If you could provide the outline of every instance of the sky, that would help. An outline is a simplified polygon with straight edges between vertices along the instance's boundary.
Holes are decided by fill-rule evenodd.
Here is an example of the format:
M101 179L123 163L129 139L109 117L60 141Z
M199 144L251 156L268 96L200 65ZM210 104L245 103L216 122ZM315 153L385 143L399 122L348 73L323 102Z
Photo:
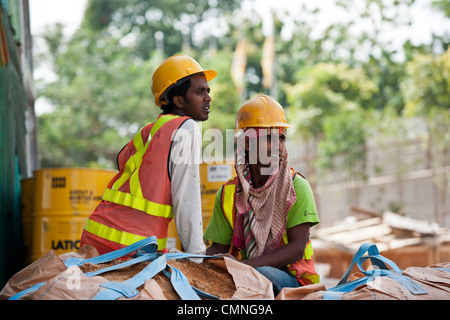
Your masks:
M31 26L32 34L36 35L43 30L45 25L60 22L66 25L68 32L73 32L79 25L83 16L84 10L88 0L29 0L30 4ZM412 27L402 30L396 36L413 38L417 42L429 42L431 38L431 31L441 33L445 29L450 32L450 21L444 19L442 15L428 9L428 4L432 0L416 0L416 2L410 10L410 14L414 17ZM290 10L297 10L294 4L298 4L298 9L300 4L306 2L310 7L320 3L323 11L322 16L322 20L327 21L342 21L352 16L347 14L336 12L333 7L329 5L333 0L308 1L290 0L258 0L257 4L255 9L264 15L267 14L267 9L274 5L278 8L290 8Z
M38 35L43 31L45 26L58 22L62 23L66 26L65 30L68 35L72 34L79 26L83 16L84 10L88 0L29 0L30 6L30 14L31 32L33 36L33 43L35 47L41 45L39 41ZM405 15L411 15L413 24L410 28L402 28L394 30L384 30L383 36L387 39L392 39L399 44L403 44L406 39L411 39L413 44L430 43L432 32L442 35L446 30L450 34L450 19L445 19L443 15L439 12L433 11L428 8L428 3L432 0L416 0L415 4L410 8L406 9ZM269 9L274 6L273 11L284 7L301 15L300 6L303 2L309 7L320 4L322 9L319 21L315 22L317 26L315 33L316 37L320 37L321 33L330 22L336 22L347 21L354 18L351 12L339 11L329 5L335 0L306 1L308 0L258 0L257 5L251 5L251 2L247 2L245 8L251 10L258 12L261 16L266 17L263 24L263 32L267 34L271 31L270 24L270 15L268 15ZM45 101L38 99L36 102L36 111L38 115L47 110L49 106L45 104ZM50 76L47 70L43 69L34 69L34 75L35 79L43 77ZM291 34L289 26L290 24L286 16L285 27L280 37L289 38ZM363 23L355 30L359 31L359 28L365 28Z
M42 32L45 25L60 22L68 26L69 31L72 32L78 28L84 13L85 7L88 1L86 0L29 0L30 8L30 13L31 33L35 36Z

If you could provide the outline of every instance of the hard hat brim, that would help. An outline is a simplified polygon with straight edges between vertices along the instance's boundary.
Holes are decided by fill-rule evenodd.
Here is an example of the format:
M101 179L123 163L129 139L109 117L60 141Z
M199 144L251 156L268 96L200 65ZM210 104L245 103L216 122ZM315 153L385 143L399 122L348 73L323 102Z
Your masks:
M213 79L217 76L217 72L214 70L205 70L201 72L198 73L203 73L205 75L206 79L208 82Z

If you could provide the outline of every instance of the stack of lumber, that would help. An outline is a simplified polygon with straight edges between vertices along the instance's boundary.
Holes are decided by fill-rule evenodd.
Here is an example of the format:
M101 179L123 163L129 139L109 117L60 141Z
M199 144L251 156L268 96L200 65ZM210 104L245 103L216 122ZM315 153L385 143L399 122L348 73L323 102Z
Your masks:
M450 235L446 229L440 227L437 223L415 219L390 212L379 214L357 208L353 208L354 215L348 217L341 222L330 227L311 229L311 238L317 263L324 263L331 266L331 276L339 278L351 259L352 256L364 242L376 244L379 250L384 255L398 264L402 268L410 266L418 266L423 267L436 263L450 261Z
M311 237L314 243L314 248L319 248L332 247L343 251L354 252L365 242L376 243L380 251L386 251L419 244L434 244L450 242L450 234L436 223L427 221L419 220L403 216L390 212L386 212L379 217L372 217L364 219L358 219L354 216L350 216L340 223L330 227L312 230Z

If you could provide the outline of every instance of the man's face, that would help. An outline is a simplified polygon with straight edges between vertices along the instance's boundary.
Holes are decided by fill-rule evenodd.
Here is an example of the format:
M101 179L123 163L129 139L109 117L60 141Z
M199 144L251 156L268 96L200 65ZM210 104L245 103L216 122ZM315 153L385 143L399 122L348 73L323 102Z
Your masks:
M284 130L280 132L278 129L274 130L265 134L266 130L263 129L264 134L260 134L256 137L252 136L251 131L248 131L249 138L246 144L246 149L249 153L249 163L257 164L263 167L270 167L274 165L278 165L281 156L286 146L285 147L286 138ZM261 129L249 129L256 131Z
M204 121L208 119L210 111L210 106L211 98L209 94L210 90L206 79L204 75L200 74L190 79L190 87L186 94L186 99L183 98L183 111L186 116L188 116L197 121Z

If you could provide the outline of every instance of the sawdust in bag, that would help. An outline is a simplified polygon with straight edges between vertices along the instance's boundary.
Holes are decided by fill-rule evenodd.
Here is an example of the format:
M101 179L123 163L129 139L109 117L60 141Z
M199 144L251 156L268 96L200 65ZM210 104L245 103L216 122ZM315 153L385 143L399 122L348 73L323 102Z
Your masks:
M253 268L232 259L225 257L221 258L204 259L200 264L192 262L188 259L178 260L168 260L167 264L176 268L182 272L186 277L191 285L202 291L213 295L221 299L237 299L241 300L252 299L273 299L272 283ZM180 298L174 289L169 278L159 272L153 279L147 280L144 286L140 291L141 295L130 299L179 300ZM121 282L127 280L147 266L149 262L144 262L123 269L109 272L101 275L109 281ZM101 266L87 263L80 267L83 272L91 272L111 265L118 262L112 261Z
M37 290L23 296L21 300L86 300L93 299L103 288L99 285L110 281L121 282L129 279L144 269L151 262L141 262L128 267L103 273L97 276L87 277L85 273L108 267L125 261L118 259L99 264L86 263L80 266L65 267L64 262L69 256L84 259L98 256L98 253L93 246L85 246L77 252L68 253L58 256L51 250L45 255L14 275L7 283L0 293L0 299L6 299L38 283L45 283ZM191 285L205 292L213 295L221 299L273 299L272 283L253 268L227 257L205 259L199 264L192 262L188 259L178 260L167 260L167 264L180 270L186 277ZM122 297L118 299L128 299L135 300L148 299L161 300L165 299L176 300L180 298L172 286L169 278L161 272L151 279L147 279L143 285L137 288L139 294L130 298Z

